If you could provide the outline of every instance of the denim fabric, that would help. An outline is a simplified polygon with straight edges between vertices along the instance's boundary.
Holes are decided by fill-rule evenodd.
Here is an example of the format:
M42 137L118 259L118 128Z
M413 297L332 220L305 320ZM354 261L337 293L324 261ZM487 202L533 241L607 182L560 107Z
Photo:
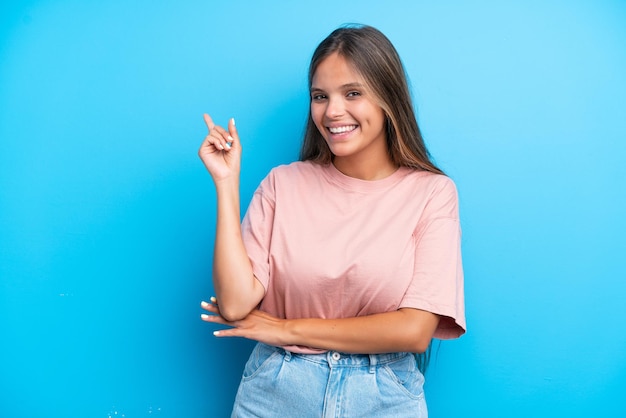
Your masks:
M405 417L424 418L428 416L423 389L424 377L418 369L414 355L409 353L396 353L372 355L359 355L330 352L312 355L292 353L279 348L259 343L254 349L245 367L231 416L236 418L258 417L267 418L304 417L319 418L388 417L401 418Z

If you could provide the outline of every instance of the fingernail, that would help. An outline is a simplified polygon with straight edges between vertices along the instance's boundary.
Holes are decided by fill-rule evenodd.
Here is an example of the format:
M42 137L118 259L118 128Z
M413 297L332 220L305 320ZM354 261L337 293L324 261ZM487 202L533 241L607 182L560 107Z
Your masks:
M205 314L201 314L201 319L208 319L209 317L209 315Z
M236 119L232 118L232 123L234 127L235 124L235 120Z
M226 148L230 149L231 147L232 142L227 142L226 144Z
M203 307L207 307L209 304L207 302L203 301L201 303L202 308Z
M219 336L220 335L220 331L214 331L213 334L215 336Z
M213 295L210 299L210 300L212 303L216 303L217 301L217 300Z

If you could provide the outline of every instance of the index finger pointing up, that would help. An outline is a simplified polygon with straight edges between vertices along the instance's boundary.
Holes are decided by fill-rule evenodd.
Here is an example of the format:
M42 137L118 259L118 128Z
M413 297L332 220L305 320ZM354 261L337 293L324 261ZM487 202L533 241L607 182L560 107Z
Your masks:
M209 130L209 133L215 126L215 125L211 118L208 114L205 113L203 116L206 124Z

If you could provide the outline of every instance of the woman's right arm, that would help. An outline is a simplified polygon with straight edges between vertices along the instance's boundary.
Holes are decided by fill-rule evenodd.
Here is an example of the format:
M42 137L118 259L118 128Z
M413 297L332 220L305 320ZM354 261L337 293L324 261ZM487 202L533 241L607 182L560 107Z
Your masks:
M217 194L217 222L213 264L213 285L220 307L221 315L230 322L245 318L259 304L265 293L264 287L255 277L243 243L241 232L239 182L241 155L242 149L233 118L229 121L228 130L214 124L209 115L205 114L204 117L209 133L200 147L199 155L213 179Z

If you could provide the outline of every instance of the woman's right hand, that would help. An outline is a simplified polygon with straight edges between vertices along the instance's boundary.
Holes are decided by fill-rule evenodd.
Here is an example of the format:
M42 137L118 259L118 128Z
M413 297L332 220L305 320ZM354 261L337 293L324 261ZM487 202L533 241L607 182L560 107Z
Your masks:
M230 119L228 125L228 130L216 125L208 114L204 114L204 119L208 129L208 134L202 144L198 152L199 156L215 182L238 177L240 170L241 155L242 149L236 128L234 119Z

